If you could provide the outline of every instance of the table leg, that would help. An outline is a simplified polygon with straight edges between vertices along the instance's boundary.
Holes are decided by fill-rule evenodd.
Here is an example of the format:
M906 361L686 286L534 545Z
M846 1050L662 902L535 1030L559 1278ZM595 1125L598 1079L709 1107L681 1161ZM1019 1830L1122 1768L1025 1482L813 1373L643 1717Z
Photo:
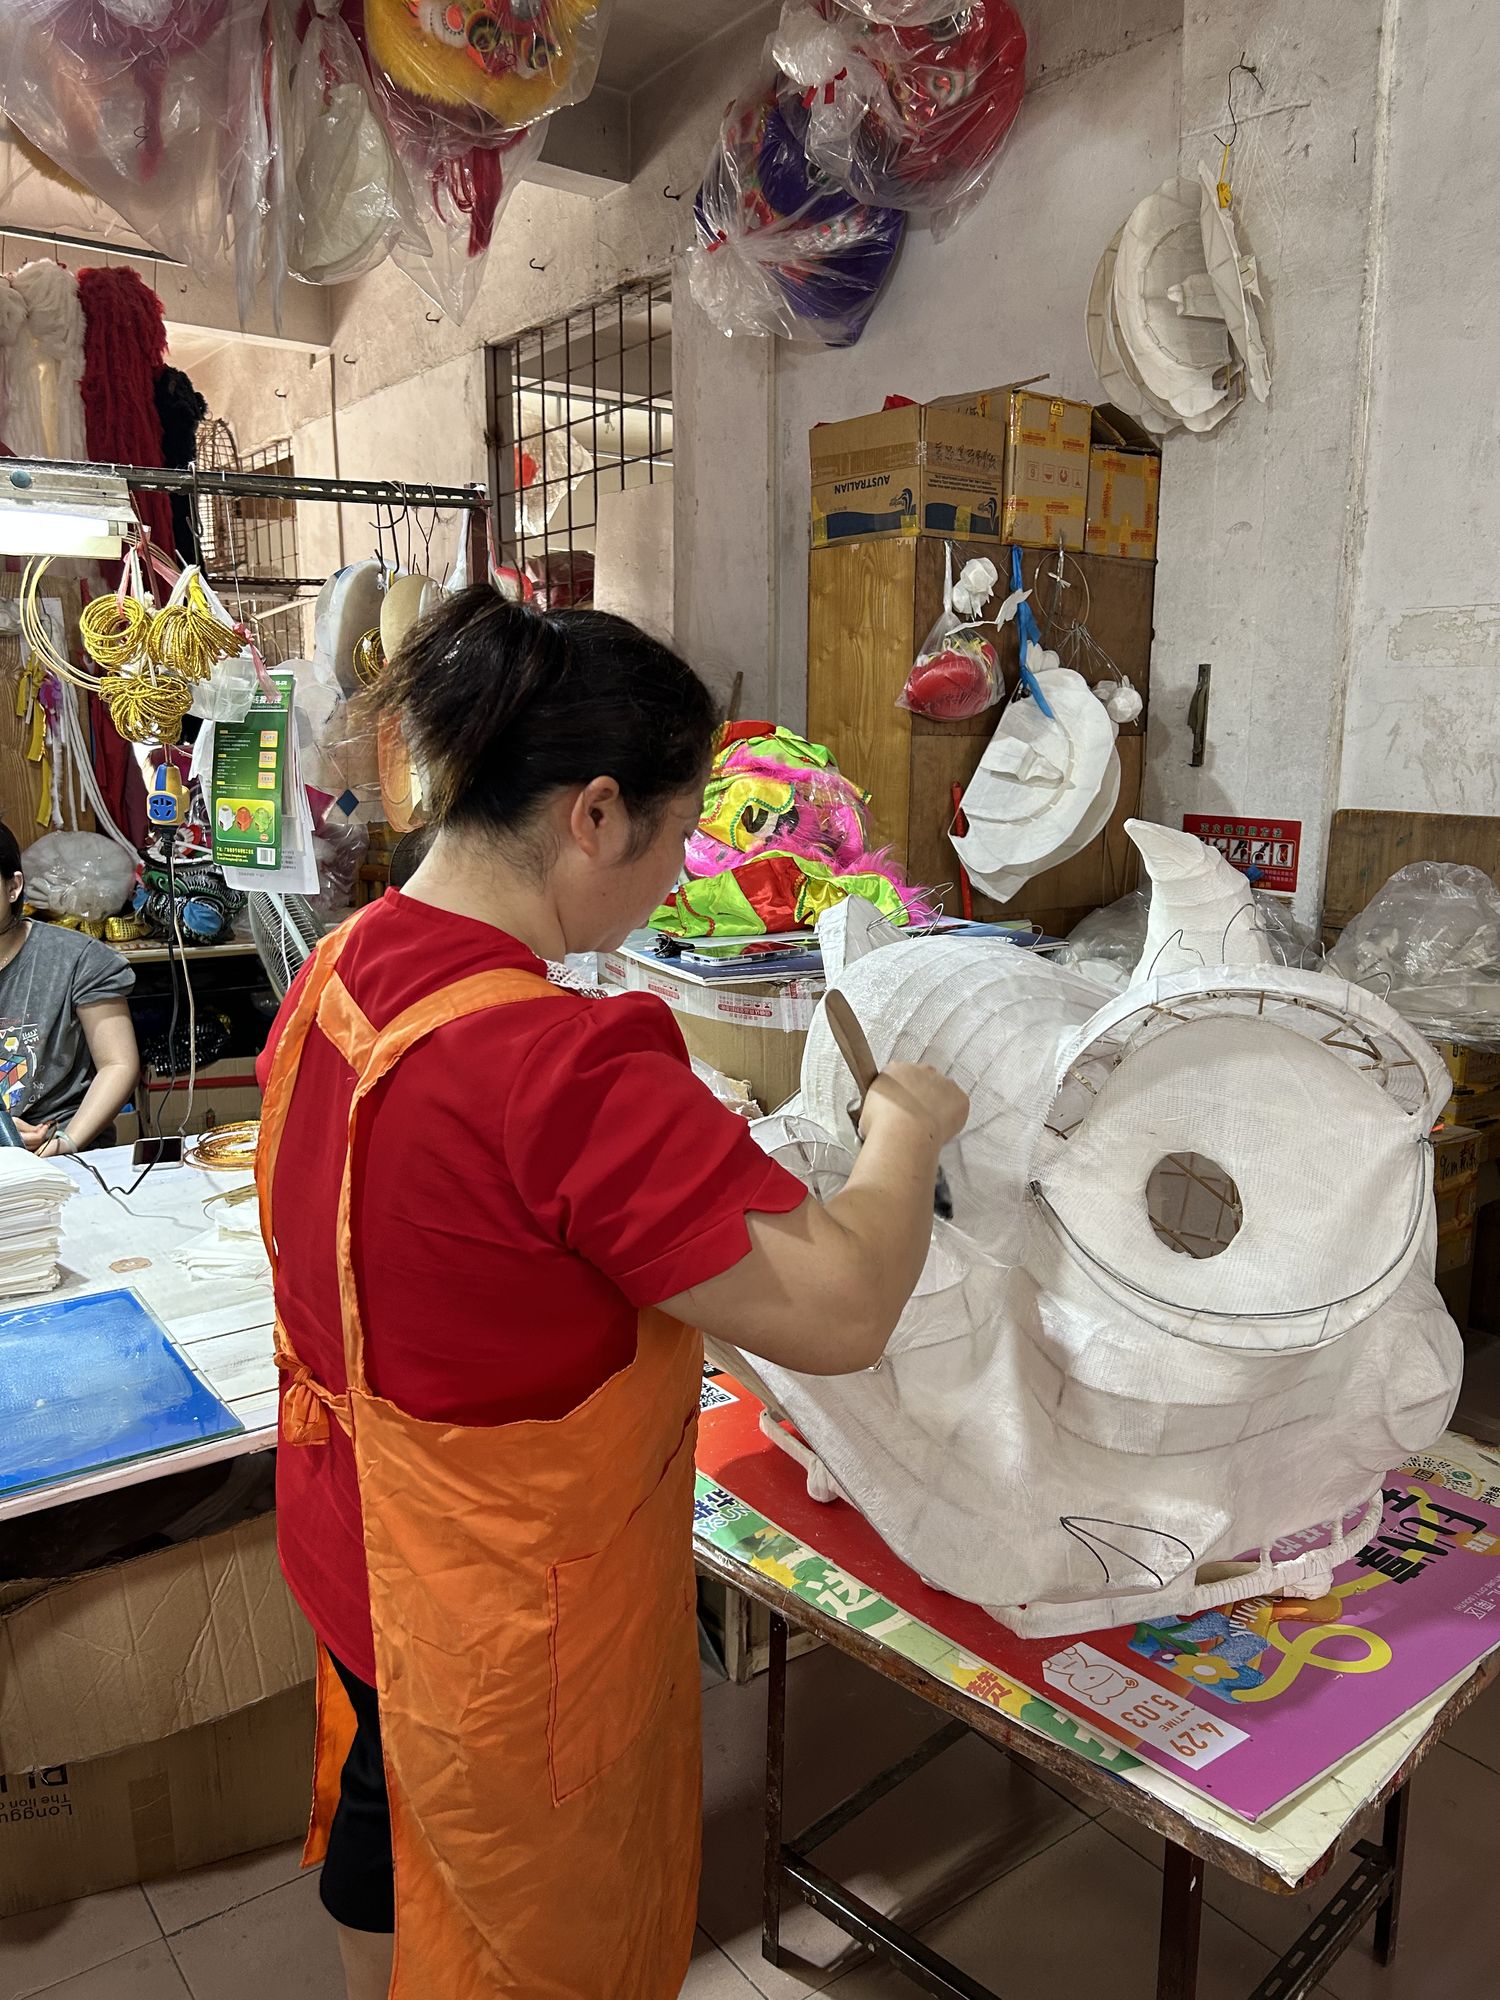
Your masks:
M782 1862L786 1689L788 1627L785 1619L773 1612L770 1617L765 1795L762 1956L773 1965L781 1965L780 1930L784 1874Z
M1409 1810L1409 1780L1390 1798L1385 1811L1382 1832L1382 1847L1393 1871L1388 1893L1377 1909L1374 1938L1376 1955L1382 1965L1390 1965L1396 1952Z
M1167 1842L1164 1865L1156 2000L1196 2000L1205 1863L1176 1843Z

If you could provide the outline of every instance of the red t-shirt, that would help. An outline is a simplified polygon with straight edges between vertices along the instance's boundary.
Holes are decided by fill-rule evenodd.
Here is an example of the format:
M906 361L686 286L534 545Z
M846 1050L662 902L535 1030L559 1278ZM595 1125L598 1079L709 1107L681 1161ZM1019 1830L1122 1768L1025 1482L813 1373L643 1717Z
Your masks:
M747 1212L790 1213L806 1196L804 1185L761 1153L745 1125L696 1080L670 1011L648 995L593 999L558 989L444 1026L411 1050L361 1111L354 1180L353 1242L372 1388L416 1417L474 1425L563 1417L634 1356L637 1311L723 1273L748 1253ZM330 1390L346 1387L333 1241L353 1073L316 1027L305 1045L275 1174L272 1206L279 1253L278 1306L295 1351ZM279 1545L287 1581L321 1640L352 1671L373 1683L375 1670L358 1492L350 1444L336 1423L327 1446L283 1448L278 1455ZM340 961L340 977L377 1030L434 988L484 970L546 968L510 935L392 892L359 921ZM286 1009L260 1062L263 1084Z

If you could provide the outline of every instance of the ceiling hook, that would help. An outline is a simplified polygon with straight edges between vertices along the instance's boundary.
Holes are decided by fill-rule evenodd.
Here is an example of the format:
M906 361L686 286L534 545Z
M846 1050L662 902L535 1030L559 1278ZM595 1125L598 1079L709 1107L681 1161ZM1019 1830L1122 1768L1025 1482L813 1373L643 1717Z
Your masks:
M663 198L675 202L682 200L685 196L686 190L673 192L669 184L664 184L663 191Z
M429 311L424 316L428 324L440 324L443 316L440 312L433 312Z
M529 264L531 269L538 272L544 272L548 266L539 262L534 257L530 257Z

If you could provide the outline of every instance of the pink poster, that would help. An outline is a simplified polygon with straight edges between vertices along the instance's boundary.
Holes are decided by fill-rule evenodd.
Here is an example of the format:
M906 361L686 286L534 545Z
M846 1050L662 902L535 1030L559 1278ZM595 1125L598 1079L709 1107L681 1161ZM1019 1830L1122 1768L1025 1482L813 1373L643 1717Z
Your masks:
M1359 1556L1335 1570L1331 1592L1316 1600L1253 1598L1186 1621L1142 1624L1090 1636L1088 1650L1137 1686L1112 1685L1101 1665L1088 1700L1100 1702L1117 1721L1138 1710L1143 1721L1157 1695L1188 1702L1194 1715L1176 1743L1170 1720L1134 1731L1138 1754L1189 1781L1244 1818L1260 1817L1393 1723L1500 1644L1500 1511L1400 1472L1388 1476L1382 1530Z

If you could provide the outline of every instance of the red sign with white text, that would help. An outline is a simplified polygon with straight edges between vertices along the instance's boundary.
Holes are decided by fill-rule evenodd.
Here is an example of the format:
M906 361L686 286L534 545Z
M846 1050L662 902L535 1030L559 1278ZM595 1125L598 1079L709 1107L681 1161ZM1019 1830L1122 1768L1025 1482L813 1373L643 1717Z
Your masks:
M1183 829L1221 852L1233 867L1247 875L1255 886L1266 891L1288 893L1296 890L1302 831L1300 820L1221 814L1183 814Z

